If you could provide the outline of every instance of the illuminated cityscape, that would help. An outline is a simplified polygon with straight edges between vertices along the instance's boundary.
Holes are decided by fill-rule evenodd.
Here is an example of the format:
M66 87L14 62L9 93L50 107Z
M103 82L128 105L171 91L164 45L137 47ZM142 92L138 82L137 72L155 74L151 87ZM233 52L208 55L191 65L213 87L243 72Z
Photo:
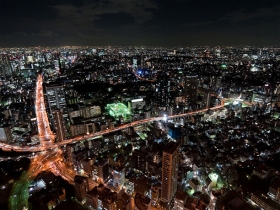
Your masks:
M55 49L55 54L50 50L35 48L2 49L2 57L9 58L9 63L1 62L1 109L2 113L1 130L1 167L3 174L1 189L7 198L7 209L62 209L69 205L79 209L223 209L279 209L279 172L278 159L280 154L279 135L279 83L279 70L280 52L278 48L257 48L253 47L233 48L211 48L195 47L191 48L113 47L63 47ZM11 71L6 71L7 66L20 66ZM60 67L53 65L57 59L59 53ZM46 57L45 62L38 61L38 57Z
M0 6L0 196L0 210L183 210L280 210L280 82L279 1L243 0L143 0L139 1L117 0L58 0L54 1L2 0Z

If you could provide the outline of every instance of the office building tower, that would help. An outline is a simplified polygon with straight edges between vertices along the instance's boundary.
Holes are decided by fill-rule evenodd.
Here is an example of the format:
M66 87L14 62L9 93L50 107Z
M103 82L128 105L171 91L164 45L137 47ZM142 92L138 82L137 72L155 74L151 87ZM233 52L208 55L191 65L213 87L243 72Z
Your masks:
M76 124L70 125L70 132L72 137L83 134L86 134L87 130L86 132L86 124L82 123L84 124Z
M196 107L197 102L197 98L198 80L198 76L196 75L194 76L187 76L185 77L185 81L183 91L183 96L184 94L186 104L192 107Z
M110 176L109 167L109 163L108 159L103 159L105 160L99 160L94 163L92 167L93 169L93 176L98 182L102 183L106 183L108 180Z
M112 172L113 176L113 187L117 190L115 191L119 191L122 187L125 182L125 168L115 168L115 170L114 168Z
M57 109L53 111L53 117L54 127L56 131L56 137L58 142L63 141L66 137L66 133L65 128L63 115L60 109Z
M165 108L169 107L171 102L170 91L170 77L167 75L162 74L157 77L157 81L155 89L155 97L154 101L156 106L159 107L165 107Z
M53 63L57 72L60 73L61 68L60 59L56 59L58 60L54 60Z
M90 177L92 177L92 169L95 159L95 157L91 158L83 158L79 160L79 164L78 164L81 171L86 175ZM89 152L88 152L89 154L91 153Z
M46 87L46 94L48 102L50 113L51 113L56 109L61 109L63 113L64 113L66 105L65 96L64 87L60 85L56 84L52 84L47 86Z
M101 145L102 139L95 139L91 141L93 153L96 155L98 155L101 149Z
M133 68L137 68L138 66L138 62L137 58L133 58L133 62L132 66ZM141 65L141 67L142 67L142 66Z
M177 191L178 168L179 160L179 150L181 143L179 142L169 142L165 147L163 151L162 162L162 187L161 198L163 202L165 202L170 203L172 199Z
M147 156L147 153L139 150L137 149L135 149L132 154L132 166L136 169L141 171L145 171L146 165L146 161L145 157Z
M206 95L206 101L205 99L206 103L206 107L204 108L209 109L211 106L211 93L209 90Z
M76 175L74 179L75 197L76 195L77 200L81 202L85 200L86 198L86 193L88 192L89 188L89 184L88 179L87 177L81 176Z
M69 164L73 164L73 154L74 150L73 146L68 144L66 147L66 149L67 159L66 159Z
M9 55L5 54L2 54L1 57L1 62L3 66L2 71L1 73L8 76L12 74L12 68L10 59Z
M101 110L100 106L86 106L88 107L83 107L79 109L79 110L81 114L79 114L85 118L90 118L95 117L101 114Z

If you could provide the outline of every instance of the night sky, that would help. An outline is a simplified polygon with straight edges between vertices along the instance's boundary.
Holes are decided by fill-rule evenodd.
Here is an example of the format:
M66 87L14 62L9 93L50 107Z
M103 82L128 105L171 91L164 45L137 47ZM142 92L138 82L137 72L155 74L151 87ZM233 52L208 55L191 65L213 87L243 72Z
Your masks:
M180 46L209 45L213 46L220 45L246 45L265 46L280 45L280 0L83 0L0 0L0 47L58 46L72 45L99 46L109 45L138 46Z

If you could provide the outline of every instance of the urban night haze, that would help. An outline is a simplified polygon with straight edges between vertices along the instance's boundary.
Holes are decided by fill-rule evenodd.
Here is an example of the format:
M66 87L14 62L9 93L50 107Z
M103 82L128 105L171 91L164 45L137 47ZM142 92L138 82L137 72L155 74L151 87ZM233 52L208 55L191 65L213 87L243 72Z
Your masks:
M0 0L0 7L0 101L0 210L78 210L280 210L280 11L280 2L274 0L95 0Z
M165 46L185 46L224 45L228 46L237 45L271 46L280 44L280 0L66 0L1 0L0 5L0 47L57 46Z

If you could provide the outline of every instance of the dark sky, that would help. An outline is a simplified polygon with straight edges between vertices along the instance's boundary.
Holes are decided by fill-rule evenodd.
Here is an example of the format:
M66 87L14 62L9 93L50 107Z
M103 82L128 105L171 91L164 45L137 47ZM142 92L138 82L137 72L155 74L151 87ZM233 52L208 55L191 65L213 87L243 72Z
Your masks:
M89 45L101 46L105 45L162 46L223 45L256 45L260 46L269 45L280 45L280 0L0 0L0 47L44 46Z

